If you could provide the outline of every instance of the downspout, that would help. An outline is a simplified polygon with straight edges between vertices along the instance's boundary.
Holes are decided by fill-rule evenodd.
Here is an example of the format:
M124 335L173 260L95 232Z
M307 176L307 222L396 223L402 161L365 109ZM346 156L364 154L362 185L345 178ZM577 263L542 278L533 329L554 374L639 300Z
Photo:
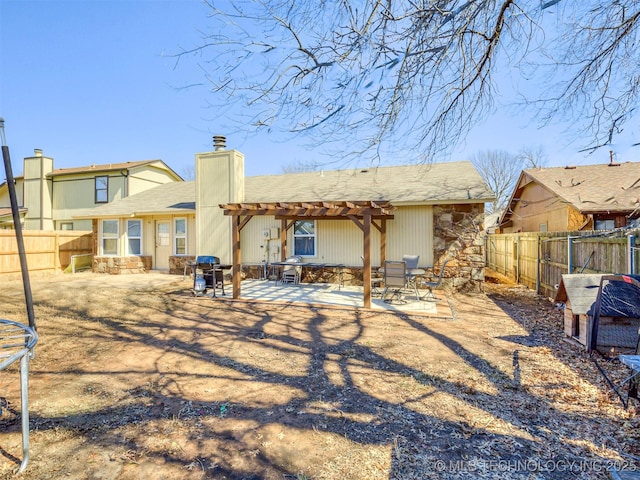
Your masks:
M128 169L122 169L120 172L123 177L124 177L123 188L123 198L125 198L128 196L129 186L129 173Z

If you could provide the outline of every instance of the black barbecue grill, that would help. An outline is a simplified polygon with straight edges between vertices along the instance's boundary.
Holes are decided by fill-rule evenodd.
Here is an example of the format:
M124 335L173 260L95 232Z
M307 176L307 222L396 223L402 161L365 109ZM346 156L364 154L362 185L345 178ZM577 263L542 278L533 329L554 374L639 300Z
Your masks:
M219 288L222 290L222 295L225 295L224 288L224 283L223 268L230 268L225 265L221 265L219 257L213 256L198 256L192 266L193 279L194 283L192 292L195 296L204 295L207 290L213 290L212 297L216 298L216 289Z

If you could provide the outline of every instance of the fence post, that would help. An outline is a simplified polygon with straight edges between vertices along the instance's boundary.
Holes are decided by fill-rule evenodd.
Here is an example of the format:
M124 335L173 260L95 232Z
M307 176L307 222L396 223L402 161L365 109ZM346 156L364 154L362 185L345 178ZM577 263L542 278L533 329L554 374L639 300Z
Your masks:
M536 293L540 295L541 279L541 236L539 233L536 235L537 239L537 259L536 280Z
M572 253L572 245L573 239L570 235L566 238L568 239L567 243L568 253L567 262L567 266L568 270L567 273L570 274L572 273L572 260L573 262Z
M635 273L635 235L630 234L627 236L628 242L628 252L627 259L628 261L627 270L629 274L634 275Z
M61 269L60 254L60 238L59 233L55 232L54 235L54 245L55 243L54 251L55 249L54 256L54 266L56 271L59 271Z

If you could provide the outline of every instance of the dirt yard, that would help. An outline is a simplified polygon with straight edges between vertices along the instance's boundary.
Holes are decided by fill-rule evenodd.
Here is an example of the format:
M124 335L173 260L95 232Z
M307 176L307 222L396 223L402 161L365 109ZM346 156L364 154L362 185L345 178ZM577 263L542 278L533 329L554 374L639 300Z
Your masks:
M561 340L561 311L548 301L516 286L487 282L486 295L450 295L455 320L447 321L387 313L196 298L188 296L188 282L176 276L155 285L145 282L122 285L91 273L32 280L39 336L30 376L31 460L23 479L267 479L584 478L608 478L607 468L614 465L632 471L640 465L639 424L635 402L625 411L585 353ZM18 367L0 372L0 478L12 478L21 458ZM26 322L20 281L3 281L0 297L2 318Z

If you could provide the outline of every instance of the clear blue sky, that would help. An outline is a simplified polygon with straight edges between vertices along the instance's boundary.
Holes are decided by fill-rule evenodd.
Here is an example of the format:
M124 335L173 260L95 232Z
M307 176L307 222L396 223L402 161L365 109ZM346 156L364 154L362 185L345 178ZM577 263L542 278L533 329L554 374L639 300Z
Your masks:
M181 62L176 66L172 54L200 43L202 30L207 26L208 7L198 0L120 0L58 1L0 0L0 116L6 120L5 129L15 175L22 174L22 158L32 155L35 147L54 158L56 168L152 159L161 159L180 174L193 165L195 152L211 151L212 134L227 134L227 147L241 150L245 155L246 175L282 173L282 166L305 160L324 161L318 152L306 150L292 141L266 134L254 135L249 126L244 133L230 134L219 129L219 120L208 104L213 103L202 73L193 62ZM552 166L608 162L608 148L589 156L576 153L577 145L567 145L558 126L540 130L525 117L512 117L505 112L488 119L486 123L475 128L451 156L451 160L470 159L472 154L485 149L519 150L522 146L543 145ZM636 160L637 149L619 148L618 161ZM201 84L191 88L181 88L193 84Z

